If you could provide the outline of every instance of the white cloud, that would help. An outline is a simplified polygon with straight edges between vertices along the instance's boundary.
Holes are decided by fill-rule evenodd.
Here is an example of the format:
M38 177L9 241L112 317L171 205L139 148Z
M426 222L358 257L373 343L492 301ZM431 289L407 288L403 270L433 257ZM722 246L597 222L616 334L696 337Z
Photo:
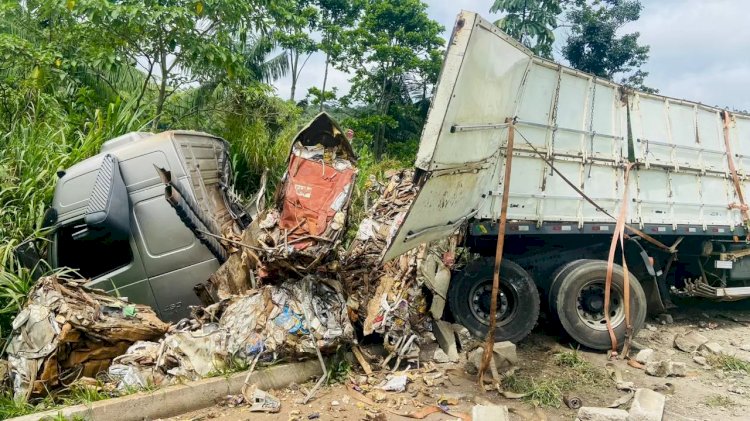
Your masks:
M641 42L651 46L650 59L644 69L651 73L646 81L649 86L659 89L662 94L709 104L750 110L750 55L746 53L750 48L750 20L747 13L749 3L745 0L642 0L644 7L640 20L627 26L625 31L637 31L641 33ZM499 17L488 12L493 0L426 0L429 15L445 27L444 36L448 38L456 16L462 9L474 11L493 21ZM309 86L322 86L324 66L324 56L316 53L309 61L299 81L297 99L304 97ZM349 90L348 74L332 69L329 74L329 86L337 86L341 94ZM280 97L289 98L290 80L286 78L275 83Z

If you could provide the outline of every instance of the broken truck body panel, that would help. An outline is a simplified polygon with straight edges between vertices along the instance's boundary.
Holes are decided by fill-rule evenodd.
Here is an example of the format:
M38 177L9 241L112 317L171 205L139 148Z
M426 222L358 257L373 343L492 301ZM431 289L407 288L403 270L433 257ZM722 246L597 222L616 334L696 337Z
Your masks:
M231 184L231 169L229 165L228 144L222 139L203 133L184 131L173 131L158 134L132 133L105 143L100 154L81 162L66 170L58 181L52 205L56 217L50 259L53 266L74 268L91 280L90 285L157 309L163 319L176 320L188 314L188 306L200 304L192 289L194 285L205 281L219 266L218 261L177 216L164 197L164 187L154 166L169 170L175 183L191 195L204 214L209 216L221 230L230 230L244 219L240 209L227 198L224 187ZM122 241L110 238L80 239L73 238L84 222L92 191L106 155L116 158L127 193L129 221L129 236Z
M672 294L726 300L750 297L750 248L739 239L748 236L747 206L744 199L750 165L750 117L697 103L636 91L540 58L475 13L461 12L455 25L419 146L414 181L419 191L381 257L386 262L422 244L444 238L457 231L466 233L466 247L485 256L495 255L503 187L509 186L507 226L503 263L497 340L523 338L533 326L539 305L536 289L546 295L550 313L578 343L603 350L610 347L603 305L608 252L617 216L624 204L630 236L624 244L631 288L629 308L635 332L644 323L646 303L654 313L669 307ZM480 336L487 330L492 276L490 259L472 263L452 276L447 300L455 319ZM625 337L624 268L615 263L610 317L619 343ZM515 139L509 180L504 180L508 139L512 129ZM624 183L627 166L631 167L628 184Z
M516 133L508 212L509 229L512 234L611 234L615 221L592 206L545 163L538 153L543 154L562 174L611 215L618 215L623 189L623 165L629 161L635 162L629 181L628 223L653 236L677 236L741 237L746 235L738 194L733 184L728 156L733 159L744 190L750 182L745 177L750 166L750 116L731 114L728 123L728 150L725 144L724 111L703 104L630 90L613 83L540 58L474 13L464 12L459 15L423 134L417 158L419 193L384 258L388 260L421 243L445 236L467 220L483 222L471 228L474 235L494 229L483 221L495 221L499 217L503 167L509 122L513 120Z
M291 148L287 169L282 179L282 185L276 190L275 206L260 213L248 230L250 234L245 236L257 250L263 272L260 277L286 270L299 273L305 273L326 262L343 239L357 174L356 157L348 140L339 126L327 113L321 113L296 135Z

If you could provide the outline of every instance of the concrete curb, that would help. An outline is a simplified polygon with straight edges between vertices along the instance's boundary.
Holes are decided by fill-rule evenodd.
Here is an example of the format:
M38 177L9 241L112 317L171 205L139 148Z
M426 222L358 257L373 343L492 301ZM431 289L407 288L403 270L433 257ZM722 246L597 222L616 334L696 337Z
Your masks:
M175 416L214 405L216 399L227 395L240 393L246 377L246 373L236 373L228 377L220 377L204 379L186 384L171 386L151 392L140 392L132 395L95 402L87 405L77 405L13 418L7 421L36 421L46 417L53 418L61 415L69 419L83 419L93 421L138 421ZM280 389L292 383L302 383L313 377L323 375L318 359L305 362L280 365L257 371L251 375L249 382L265 390Z

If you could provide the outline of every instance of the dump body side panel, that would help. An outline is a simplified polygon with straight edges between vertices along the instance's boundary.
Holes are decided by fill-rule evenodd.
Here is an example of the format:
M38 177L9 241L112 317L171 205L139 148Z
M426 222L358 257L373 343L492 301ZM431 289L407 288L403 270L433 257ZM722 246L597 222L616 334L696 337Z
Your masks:
M508 217L511 222L523 221L537 227L563 222L582 232L590 224L610 223L619 212L624 191L624 169L627 162L635 163L628 182L628 220L632 225L649 228L656 234L688 232L731 235L744 233L740 210L728 206L739 201L729 170L728 156L734 159L744 190L750 181L750 116L732 114L729 124L730 154L725 146L723 110L688 101L629 90L611 82L534 56L530 51L472 12L461 12L451 40L422 138L416 163L421 189L383 259L390 259L423 242L446 236L467 219L495 220L499 217L508 129L505 123L512 118L516 135L510 189ZM579 195L559 174L553 172L541 156L548 160L573 184L608 212L601 212Z
M503 35L491 24L472 13L461 13L452 36L432 105L423 133L415 166L429 175L385 257L390 259L423 242L447 236L459 225L475 215L482 199L492 184L492 175L499 161L500 146L505 140L507 129L486 130L479 128L488 125L504 126L504 117L513 115L516 96L529 63L529 56L514 46L512 41L496 42L496 38ZM488 57L503 57L502 61L488 60ZM459 122L463 127L453 127Z

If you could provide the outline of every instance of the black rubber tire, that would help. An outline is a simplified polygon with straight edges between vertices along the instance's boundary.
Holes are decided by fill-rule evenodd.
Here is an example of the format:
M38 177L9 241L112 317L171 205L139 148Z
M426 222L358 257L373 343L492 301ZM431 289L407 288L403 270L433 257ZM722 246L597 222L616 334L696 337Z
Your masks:
M570 270L583 262L592 261L589 259L581 259L569 262L559 267L553 272L549 290L547 296L549 314L552 320L560 323L556 312L555 302L552 291L559 287L560 280L565 277Z
M495 332L495 338L497 342L502 341L519 342L529 334L537 323L540 309L540 298L533 279L524 269L514 262L504 259L500 268L500 278L501 288L506 288L513 295L516 306L505 319L498 320ZM471 306L471 299L470 295L474 287L488 282L491 286L493 278L494 260L486 258L472 262L452 280L448 295L448 304L456 322L467 328L472 335L483 340L487 334L489 326L473 313Z
M607 330L597 330L582 321L578 314L578 296L581 288L593 280L605 280L607 270L607 262L602 260L578 260L562 268L550 291L550 308L565 331L573 340L586 347L597 350L606 350L611 348L611 340ZM629 276L630 290L630 310L634 336L644 325L647 312L647 301L644 291L636 277L631 272ZM624 271L621 265L614 264L612 278L612 291L622 295L624 291ZM624 319L612 326L619 345L623 344L625 337L626 324Z

